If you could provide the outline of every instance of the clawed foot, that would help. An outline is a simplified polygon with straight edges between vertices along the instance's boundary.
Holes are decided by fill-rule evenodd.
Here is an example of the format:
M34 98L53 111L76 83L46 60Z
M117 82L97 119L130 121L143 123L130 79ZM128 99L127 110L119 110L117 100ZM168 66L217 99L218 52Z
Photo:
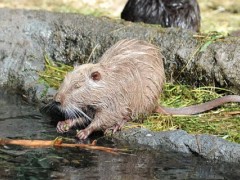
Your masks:
M64 121L59 121L57 125L56 129L58 133L64 133L69 131L72 126L72 120L66 120Z
M122 121L121 123L116 124L110 128L106 129L104 132L104 134L111 134L109 133L113 134L120 130L121 130L124 125L126 121Z
M86 129L78 131L76 135L78 139L85 139L93 132L89 129Z

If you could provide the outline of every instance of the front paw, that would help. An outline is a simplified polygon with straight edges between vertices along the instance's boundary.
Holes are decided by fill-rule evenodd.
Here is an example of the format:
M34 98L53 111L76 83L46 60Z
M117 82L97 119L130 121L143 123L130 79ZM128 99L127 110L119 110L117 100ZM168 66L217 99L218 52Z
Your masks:
M91 133L91 131L87 129L85 129L83 130L77 131L77 134L76 135L78 139L84 139L88 138L88 137Z
M69 131L71 127L71 121L69 120L65 120L67 121L59 121L57 125L56 129L58 133L64 133Z

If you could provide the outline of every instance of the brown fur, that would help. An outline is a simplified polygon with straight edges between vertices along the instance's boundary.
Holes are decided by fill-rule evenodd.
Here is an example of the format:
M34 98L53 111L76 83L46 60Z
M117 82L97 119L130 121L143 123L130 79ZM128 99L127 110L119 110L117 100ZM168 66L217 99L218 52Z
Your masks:
M62 111L67 113L69 118L64 122L59 122L57 126L58 132L65 132L78 123L81 124L85 124L86 118L91 122L85 129L78 132L77 135L80 139L86 139L93 131L100 130L106 130L112 128L116 131L126 122L141 115L147 115L153 112L158 112L164 114L183 114L189 111L189 109L185 109L176 112L171 109L158 106L158 98L161 93L165 78L163 62L163 57L156 47L144 41L134 40L121 40L105 52L105 53L97 64L86 64L75 67L73 71L67 74L54 99L59 103ZM82 110L87 107L93 107L96 111L94 118L88 118L87 114L84 114ZM190 114L198 113L198 107L196 108L192 107L192 111L190 108ZM85 118L74 115L77 111L83 113ZM214 108L209 106L203 110L205 111ZM240 100L239 95L238 97L238 103ZM220 103L221 104L227 101L225 101Z

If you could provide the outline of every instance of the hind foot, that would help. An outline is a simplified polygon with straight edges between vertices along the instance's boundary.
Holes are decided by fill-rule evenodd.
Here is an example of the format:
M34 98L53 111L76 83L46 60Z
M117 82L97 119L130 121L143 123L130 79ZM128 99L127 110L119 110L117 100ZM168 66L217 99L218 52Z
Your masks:
M112 127L105 130L104 133L105 134L112 134L116 133L116 132L121 130L124 125L124 124L128 121L125 120L121 121L121 123L118 123L113 126Z

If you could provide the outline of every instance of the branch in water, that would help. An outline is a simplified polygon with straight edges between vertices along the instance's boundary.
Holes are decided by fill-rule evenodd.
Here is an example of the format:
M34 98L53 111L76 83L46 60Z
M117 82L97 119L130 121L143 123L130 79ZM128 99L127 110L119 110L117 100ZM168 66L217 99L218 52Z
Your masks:
M0 145L17 145L32 148L40 148L59 147L67 147L72 148L77 147L85 149L93 150L97 150L106 152L114 154L118 154L118 152L122 152L126 151L126 149L108 148L110 147L98 146L96 144L96 140L95 142L94 140L92 144L73 144L63 143L62 140L63 142L62 138L57 138L54 140L20 140L8 139L4 139L0 138Z

